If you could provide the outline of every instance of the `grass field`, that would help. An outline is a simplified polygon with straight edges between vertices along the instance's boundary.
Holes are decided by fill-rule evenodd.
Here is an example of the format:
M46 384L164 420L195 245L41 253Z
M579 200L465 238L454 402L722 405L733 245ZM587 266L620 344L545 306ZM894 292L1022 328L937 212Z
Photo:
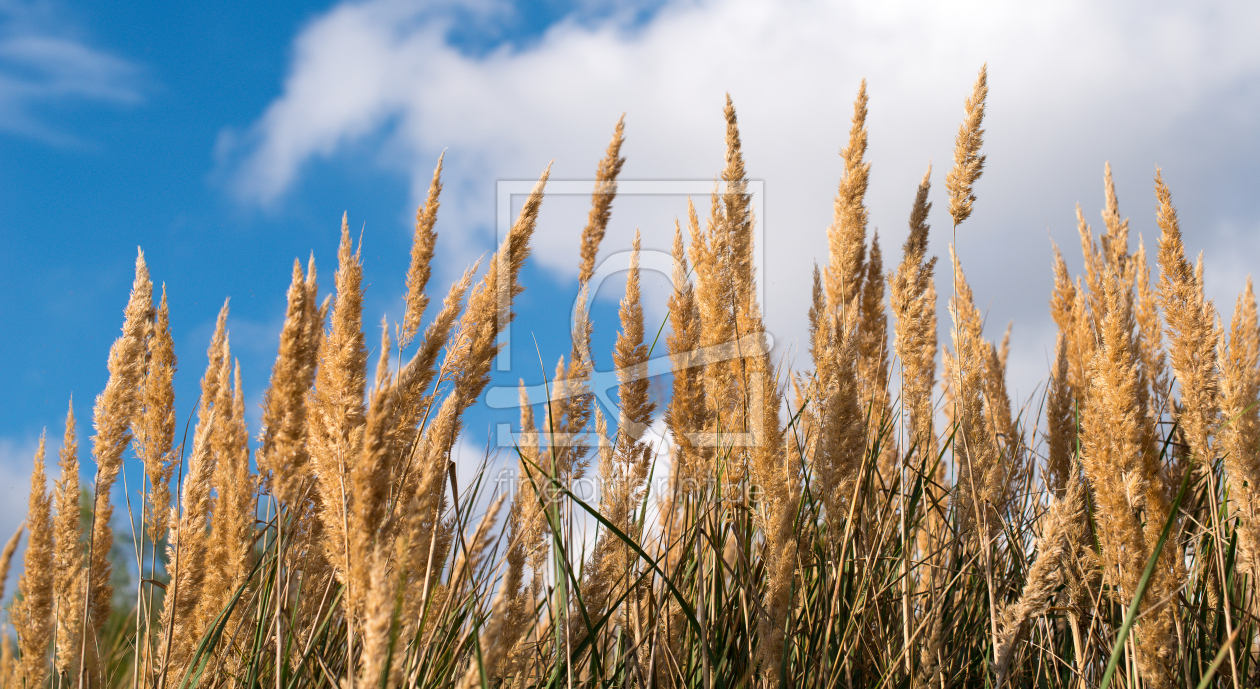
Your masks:
M455 484L451 454L467 412L483 395L516 294L548 178L545 171L497 252L450 287L439 304L426 297L435 248L442 162L417 217L403 322L384 328L372 379L362 313L362 265L345 222L332 291L321 295L314 263L296 263L260 428L250 429L222 310L210 348L194 423L186 434L175 419L172 380L177 367L165 294L156 292L142 254L88 439L80 450L74 415L67 416L58 482L49 493L43 443L34 461L24 564L0 661L3 686L184 687L654 686L665 687L1240 687L1260 684L1260 571L1260 327L1249 281L1227 325L1204 295L1202 269L1188 259L1170 190L1155 172L1159 233L1152 258L1120 214L1108 167L1102 232L1096 234L1078 211L1085 273L1074 279L1056 247L1050 307L1059 332L1045 395L1012 401L1005 387L1007 340L987 335L960 256L927 257L930 168L913 197L909 236L894 267L867 231L866 84L856 99L825 266L815 269L807 369L789 370L769 352L752 266L752 213L734 106L728 101L723 190L678 223L666 335L644 321L635 242L614 351L620 416L606 419L594 401L586 287L609 219L622 163L620 122L599 168L580 256L580 293L570 353L548 380L548 402L531 405L523 389L514 490ZM966 102L953 164L945 176L953 234L965 229L983 173L984 70ZM662 418L671 436L670 473L664 495L649 494L656 450L644 432ZM137 526L123 533L110 498L130 451L145 469L126 480L141 501L122 506ZM646 364L659 347L670 357L669 394L653 394ZM937 303L946 300L953 341L937 343ZM570 490L582 477L598 478L598 497L587 503ZM573 525L593 519L600 528L589 549ZM119 537L131 542L133 562L109 553ZM81 487L79 462L91 459L96 478ZM0 561L7 572L20 530Z

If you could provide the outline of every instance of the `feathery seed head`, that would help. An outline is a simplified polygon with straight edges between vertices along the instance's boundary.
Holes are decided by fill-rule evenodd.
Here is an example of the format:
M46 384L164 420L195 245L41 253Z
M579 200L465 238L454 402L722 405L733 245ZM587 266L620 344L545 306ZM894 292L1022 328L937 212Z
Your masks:
M1240 549L1244 565L1255 575L1260 553L1260 459L1260 365L1260 326L1257 319L1257 308L1250 275L1243 293L1239 295L1231 322L1228 345L1223 338L1220 345L1220 384L1222 423L1218 438L1230 480L1231 501L1239 505L1240 523Z
M1046 469L1046 486L1057 495L1062 495L1067 485L1076 438L1072 391L1069 377L1067 336L1061 331L1057 338L1055 365L1050 382L1047 412L1048 455Z
M984 131L982 127L988 89L987 88L987 64L982 66L971 94L965 101L965 118L959 129L955 143L955 165L946 176L946 186L950 196L950 214L956 227L971 215L973 204L976 199L972 185L982 174L986 156L980 155Z
M304 479L309 455L307 449L306 397L314 378L317 353L327 306L315 307L316 287L313 258L307 275L303 275L300 262L295 260L291 284L288 293L285 321L281 331L279 349L268 388L264 394L262 427L256 459L260 472L276 497L284 504L291 504L296 499L300 483Z
M0 551L0 596L3 596L5 583L7 579L12 559L20 542L20 538L25 527L24 521L18 527L14 533L6 543L2 551ZM7 640L0 640L4 646L8 646Z
M54 589L54 605L56 612L56 648L55 668L60 675L66 673L77 656L80 645L85 586L84 553L81 546L84 536L80 520L80 496L78 446L76 435L76 424L71 401L67 414L59 465L61 476L55 487L54 556L52 573Z
M847 146L840 151L844 162L844 172L834 201L833 220L828 232L829 264L826 270L827 301L829 309L844 310L857 307L864 272L867 217L867 210L864 203L869 177L870 163L864 161L867 144L867 132L865 124L867 105L866 83L863 79L854 106L854 113Z
M135 275L129 301L125 311L123 334L111 347L108 362L109 378L104 391L98 395L94 410L94 423L97 433L93 439L93 453L98 468L94 487L93 532L91 538L90 589L92 623L98 631L108 618L113 592L110 580L112 564L108 556L109 546L100 544L112 544L110 492L122 467L122 457L131 439L130 429L135 421L140 401L137 393L143 376L147 337L153 326L152 286L142 251L138 252Z
M1102 215L1107 231L1101 238L1103 251L1109 264L1122 276L1128 274L1128 242L1129 226L1128 219L1122 219L1118 209L1118 202L1113 181L1110 163L1108 161L1105 165L1105 205Z
M20 673L25 684L32 687L41 685L47 673L47 655L55 630L53 614L53 579L49 576L54 564L54 534L51 497L48 493L45 469L45 437L41 435L34 461L26 524L30 534L24 558L24 569L17 586L21 596L12 606L10 618L17 633L21 655Z
M896 272L889 275L889 304L896 318L894 346L897 358L902 362L902 397L907 410L910 446L917 447L920 456L929 453L935 457L936 440L933 429L933 389L935 385L935 361L938 347L936 331L936 294L933 280L936 257L925 261L929 229L927 218L931 205L928 199L931 169L930 165L917 190L909 220L910 232L903 247L903 259Z
M587 222L581 236L581 256L579 272L579 284L586 284L593 275L595 261L611 215L611 208L617 189L616 180L625 161L620 155L620 150L624 140L624 113L618 121L605 155L597 167L595 186L592 195L592 203Z
M440 178L444 156L443 152L434 171L426 200L417 211L410 266L406 281L407 292L402 331L399 342L400 351L408 346L418 331L429 300L425 291L431 272L431 264L435 251L437 234L434 230L442 187Z
M150 538L156 542L165 531L170 499L169 483L176 465L172 452L177 419L174 408L173 376L178 366L170 331L169 314L165 287L163 284L161 300L152 334L147 343L148 353L141 394L142 414L134 428L137 455L141 458L150 484L149 498L150 504L146 517Z
M1201 272L1192 269L1187 259L1176 210L1171 201L1171 194L1158 169L1155 180L1158 205L1157 222L1161 230L1159 242L1159 303L1162 308L1167 328L1171 367L1181 387L1182 422L1193 453L1204 461L1214 455L1209 439L1216 423L1219 404L1216 370L1217 363L1215 309L1203 296Z

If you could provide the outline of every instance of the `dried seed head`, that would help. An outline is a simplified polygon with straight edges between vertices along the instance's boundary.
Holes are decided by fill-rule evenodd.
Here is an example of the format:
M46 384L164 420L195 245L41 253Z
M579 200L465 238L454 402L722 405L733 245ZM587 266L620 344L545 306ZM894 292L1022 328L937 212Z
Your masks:
M604 158L600 162L597 168L591 206L586 225L581 236L581 258L579 270L579 284L586 284L593 275L595 261L611 215L611 206L616 194L617 187L616 180L625 161L620 155L620 150L624 140L624 113L616 126Z
M94 489L93 528L90 545L91 559L89 564L90 616L93 627L99 630L108 619L113 591L111 581L112 563L107 555L114 538L110 523L113 510L110 500L110 493L122 467L122 456L131 439L130 429L136 419L140 401L137 391L143 378L146 336L151 330L153 317L152 286L142 252L138 252L131 296L125 311L123 334L111 347L108 366L110 375L105 390L97 397L94 413L94 420L97 433L93 440L93 454L98 468Z
M399 345L400 351L408 346L418 331L429 300L425 291L431 272L431 263L435 252L437 235L434 231L442 186L440 180L444 156L444 152L440 157L433 174L426 201L417 211L410 266L406 282L407 288L406 305Z
M854 106L854 113L847 146L840 152L844 162L844 171L834 203L833 220L828 232L829 252L829 264L826 270L826 291L828 308L834 310L856 309L864 275L867 214L864 200L868 185L870 164L864 161L867 144L867 132L865 124L867 106L866 81L862 80Z
M972 185L982 174L986 157L979 154L983 141L984 131L982 127L987 95L987 64L981 68L971 94L965 102L965 118L959 129L955 144L954 166L946 176L946 185L950 198L949 210L955 226L960 224L971 215L975 197Z

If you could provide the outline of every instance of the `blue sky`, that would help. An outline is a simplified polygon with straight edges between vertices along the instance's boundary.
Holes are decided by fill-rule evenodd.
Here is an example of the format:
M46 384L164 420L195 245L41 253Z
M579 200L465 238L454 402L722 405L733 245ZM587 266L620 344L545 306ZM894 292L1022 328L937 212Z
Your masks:
M356 231L363 229L368 295L365 318L373 345L380 315L399 318L413 209L408 172L382 152L383 135L368 135L329 159L309 164L281 199L259 204L236 189L239 176L224 159L224 142L246 129L283 90L296 36L333 6L327 3L173 5L169 3L0 3L0 172L0 205L7 219L6 248L0 255L0 286L9 297L2 308L6 334L0 341L0 386L4 399L0 422L0 530L10 531L23 516L31 458L40 432L47 429L53 463L67 403L73 394L82 443L89 437L93 399L106 381L105 356L120 327L137 247L143 248L155 282L167 284L180 366L177 383L181 421L193 407L213 319L226 296L231 298L230 330L254 417L273 360L292 260L315 254L325 292L331 288L341 213L347 210ZM498 49L525 50L562 17L599 18L600 10L539 2L487 16L480 9L446 8L461 24L447 32L446 44L471 57ZM548 372L568 344L550 335L566 328L564 313L544 308L531 292L521 302L540 335ZM468 446L484 447L488 425L485 412L472 415ZM485 241L468 255L493 249L493 209L483 218ZM540 371L531 338L525 340L533 362L527 373L500 375L506 384ZM531 268L528 280L558 290L564 281ZM446 279L464 267L442 264L438 279ZM593 170L602 147L590 149L585 166ZM441 221L439 233L458 236L460 229ZM435 283L433 291L439 301L447 285ZM493 193L494 177L481 181Z
M800 364L811 261L825 259L825 236L854 94L861 77L869 79L872 176L869 205L889 263L897 261L916 182L934 160L933 253L946 256L948 223L941 191L963 102L981 62L990 64L989 169L977 187L977 212L959 232L959 250L995 336L1016 320L1011 371L1016 396L1028 396L1043 377L1054 334L1048 315L1051 238L1077 267L1074 203L1097 228L1104 160L1114 167L1123 212L1154 243L1154 166L1164 165L1193 251L1205 250L1209 292L1226 311L1260 256L1255 189L1260 180L1260 52L1251 35L1260 15L1243 2L1202 5L1060 2L1008 4L904 0L876 5L797 0L776 2L518 3L505 0L284 3L31 2L0 0L0 214L5 242L0 255L0 361L0 532L9 533L24 513L30 457L42 428L58 446L66 402L73 395L83 437L89 434L92 400L104 385L107 348L119 332L137 245L144 248L154 280L167 283L180 368L177 380L181 416L190 411L214 318L225 296L231 298L232 347L242 363L246 398L255 409L271 369L292 260L314 252L325 289L331 287L341 212L364 237L367 323L399 318L412 217L440 152L448 152L434 296L469 263L494 247L496 180L533 180L554 159L554 179L589 180L618 116L627 114L626 180L709 181L722 167L721 99L729 91L739 109L750 176L765 183L765 295L776 351ZM548 373L568 348L566 311L575 290L577 242L586 200L548 198L513 337L513 370L496 373L495 385L540 381L535 336ZM683 197L618 201L603 255L623 251L638 226L648 248L665 249ZM607 368L620 286L610 281L597 308L596 357ZM497 415L482 408L471 414L466 449L481 447ZM664 280L649 276L649 317L661 317Z

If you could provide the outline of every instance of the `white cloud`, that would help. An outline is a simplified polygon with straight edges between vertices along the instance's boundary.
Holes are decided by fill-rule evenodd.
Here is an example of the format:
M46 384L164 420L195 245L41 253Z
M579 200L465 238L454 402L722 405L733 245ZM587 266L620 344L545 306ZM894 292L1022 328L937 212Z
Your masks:
M90 101L118 104L130 104L140 101L139 68L128 61L91 46L72 34L71 28L44 7L17 2L0 2L0 130L60 143L72 141L72 137L45 121L40 109L67 101Z
M351 143L377 135L386 161L411 177L414 199L422 196L439 151L448 148L441 245L450 266L489 249L494 214L493 180L533 178L554 158L554 178L589 178L618 115L627 112L626 179L709 179L720 170L723 155L722 98L729 90L737 105L750 177L766 180L768 324L780 343L802 342L812 259L825 260L825 235L857 83L866 76L870 91L871 221L881 230L887 265L896 262L916 182L934 160L934 253L945 257L949 228L942 185L965 98L981 62L990 65L987 165L975 214L959 231L960 254L996 337L1007 320L1017 320L1012 354L1013 391L1026 396L1045 374L1043 353L1053 342L1046 305L1051 283L1048 232L1072 254L1075 201L1095 220L1102 203L1101 166L1110 159L1117 175L1122 211L1150 241L1156 236L1150 180L1157 163L1165 165L1192 249L1206 248L1209 286L1222 304L1240 289L1247 256L1257 255L1255 212L1243 199L1257 182L1260 44L1252 39L1260 7L1240 2L1190 6L1131 2L1104 6L1079 1L1030 3L946 2L833 3L820 0L675 2L638 25L621 16L561 22L527 47L503 47L481 55L465 54L444 39L461 13L447 5L419 10L397 0L340 3L298 35L283 92L247 131L226 134L223 159L243 200L270 205L292 189L309 161L336 155ZM576 273L577 229L572 222L543 222L535 249L541 265L566 277ZM624 249L634 224L616 211L605 251ZM673 227L644 227L659 238Z

